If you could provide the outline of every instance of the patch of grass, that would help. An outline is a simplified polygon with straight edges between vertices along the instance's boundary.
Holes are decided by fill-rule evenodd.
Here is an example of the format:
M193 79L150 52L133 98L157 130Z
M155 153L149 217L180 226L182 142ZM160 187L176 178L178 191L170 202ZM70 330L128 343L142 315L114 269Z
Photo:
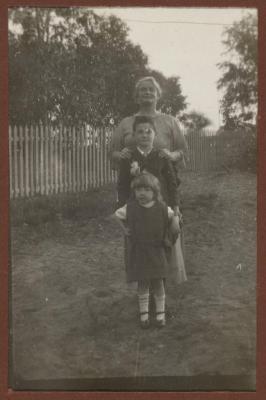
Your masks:
M12 226L18 226L25 224L32 226L37 226L52 222L60 221L61 219L65 219L81 221L84 219L93 218L110 214L114 210L115 202L115 190L113 185L109 185L99 189L92 189L88 192L61 194L50 196L38 196L31 198L15 199L10 201L10 221Z
M218 197L217 193L210 192L208 193L202 193L195 195L192 199L190 196L186 196L183 200L183 209L190 209L190 208L194 209L203 208L201 207L207 208L210 210L214 205Z
M255 291L256 279L256 181L254 175L243 173L219 175L182 174L181 190L184 209L185 252L188 281L177 288L168 279L167 286L167 325L164 330L151 329L147 332L142 332L138 324L138 304L135 290L125 284L123 257L123 238L118 225L105 215L111 214L115 199L115 191L112 187L77 195L62 196L60 204L59 197L48 201L62 217L62 222L51 221L37 226L23 225L12 229L12 263L14 295L12 305L15 317L13 322L16 332L14 346L15 363L21 376L26 372L29 379L49 379L60 371L60 375L97 378L104 376L131 376L136 370L137 360L137 379L147 376L180 376L185 372L190 376L206 373L211 374L253 374L255 369L256 322L255 317L256 295ZM235 268L240 262L243 266L241 271ZM20 349L27 348L29 352L24 352Z

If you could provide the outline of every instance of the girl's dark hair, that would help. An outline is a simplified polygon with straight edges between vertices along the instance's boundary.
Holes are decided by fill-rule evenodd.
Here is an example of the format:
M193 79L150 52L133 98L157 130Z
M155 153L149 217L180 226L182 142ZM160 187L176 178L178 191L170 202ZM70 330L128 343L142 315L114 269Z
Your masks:
M138 188L143 187L149 188L153 191L155 199L161 202L163 202L161 192L161 188L159 180L152 174L144 171L138 175L133 179L131 183L131 187L132 191L133 191Z
M136 130L137 125L144 123L146 123L150 124L156 133L154 123L152 118L148 116L136 115L133 124L133 132L137 131Z

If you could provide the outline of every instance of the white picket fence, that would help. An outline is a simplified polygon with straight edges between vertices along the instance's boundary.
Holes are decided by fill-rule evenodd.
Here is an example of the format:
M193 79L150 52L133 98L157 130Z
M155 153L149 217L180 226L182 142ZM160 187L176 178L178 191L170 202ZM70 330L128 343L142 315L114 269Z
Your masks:
M28 127L9 127L9 144L10 198L27 197L38 195L47 195L61 193L86 191L92 188L97 188L116 181L116 173L112 170L109 157L110 147L110 142L113 130L105 128L91 129L86 125L80 128L32 126ZM209 171L219 168L223 165L226 153L230 153L230 149L234 143L235 148L241 145L242 138L234 135L224 136L219 136L212 134L202 135L186 135L189 149L189 160L185 169L195 171Z
M115 174L111 167L108 153L112 131L104 129L96 129L92 130L85 126L79 129L75 128L60 127L58 128L32 126L30 127L9 127L9 162L10 198L25 197L34 196L38 194L43 195L47 195L61 193L87 191L90 188L96 188L106 184L114 182L116 178Z

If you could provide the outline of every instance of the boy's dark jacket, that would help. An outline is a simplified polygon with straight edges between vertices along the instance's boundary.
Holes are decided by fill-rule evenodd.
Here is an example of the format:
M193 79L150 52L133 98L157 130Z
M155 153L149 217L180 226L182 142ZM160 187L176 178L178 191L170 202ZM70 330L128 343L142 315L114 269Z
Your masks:
M175 205L179 205L179 197L178 188L180 181L177 176L177 172L173 164L170 160L160 157L159 150L153 148L147 156L142 155L136 147L133 151L130 159L120 159L117 188L118 192L118 207L122 206L131 198L131 190L130 185L135 176L131 174L131 165L134 161L138 163L141 172L145 170L157 177L161 185L161 192L163 199L169 207L174 207Z

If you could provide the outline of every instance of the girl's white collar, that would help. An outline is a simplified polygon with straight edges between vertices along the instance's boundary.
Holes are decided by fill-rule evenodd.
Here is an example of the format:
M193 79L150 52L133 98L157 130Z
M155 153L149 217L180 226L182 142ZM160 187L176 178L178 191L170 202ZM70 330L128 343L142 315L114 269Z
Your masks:
M155 201L153 199L152 201L146 204L141 205L140 203L141 207L147 208L150 208L154 205Z

